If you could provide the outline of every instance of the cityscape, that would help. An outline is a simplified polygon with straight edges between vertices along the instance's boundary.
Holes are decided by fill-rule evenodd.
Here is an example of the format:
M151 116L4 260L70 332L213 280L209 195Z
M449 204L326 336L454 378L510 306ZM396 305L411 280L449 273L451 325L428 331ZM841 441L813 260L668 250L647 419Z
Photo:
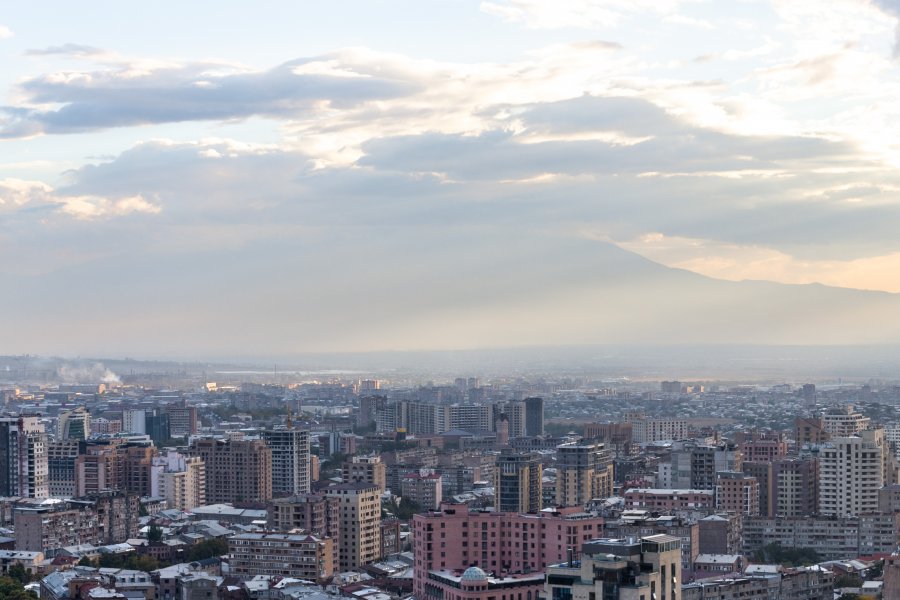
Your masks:
M898 0L228 0L171 2L0 2L0 595L0 600L900 600L900 14Z
M900 382L801 382L655 381L580 375L461 376L414 384L414 375L395 372L396 380L333 375L220 371L217 382L195 364L162 371L158 363L134 361L129 375L119 375L104 364L8 355L0 363L22 382L0 388L5 408L0 427L0 567L10 587L48 599L276 599L445 600L610 598L769 599L897 598L900 593ZM103 374L105 382L84 379Z

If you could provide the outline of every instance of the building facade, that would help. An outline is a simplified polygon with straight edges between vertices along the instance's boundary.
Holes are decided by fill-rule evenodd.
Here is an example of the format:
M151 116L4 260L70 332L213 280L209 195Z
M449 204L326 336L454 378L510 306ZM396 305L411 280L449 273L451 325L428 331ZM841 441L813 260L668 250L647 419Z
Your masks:
M600 442L579 442L557 446L556 475L556 504L560 506L583 506L594 499L612 497L614 473L611 453Z
M0 417L0 496L16 496L36 498L45 498L49 496L48 473L48 457L47 452L48 438L43 425L36 416L20 416L18 417Z
M325 495L338 501L340 536L338 540L339 567L341 571L351 570L363 565L373 563L381 557L381 491L374 485L363 483L345 483L325 488Z
M497 511L505 512L526 513L541 511L542 506L542 467L539 457L534 454L521 454L505 450L498 457L494 475L494 506Z
M231 574L248 579L258 575L293 577L321 583L330 579L334 574L332 538L319 538L313 535L301 534L267 533L242 533L228 538Z
M311 481L310 474L310 431L291 428L280 428L263 431L263 438L271 450L272 472L272 493L277 496L287 495L288 496L309 493Z
M197 439L191 443L188 454L201 458L205 464L206 488L206 498L208 503L260 502L266 502L272 498L272 450L261 440L235 440Z

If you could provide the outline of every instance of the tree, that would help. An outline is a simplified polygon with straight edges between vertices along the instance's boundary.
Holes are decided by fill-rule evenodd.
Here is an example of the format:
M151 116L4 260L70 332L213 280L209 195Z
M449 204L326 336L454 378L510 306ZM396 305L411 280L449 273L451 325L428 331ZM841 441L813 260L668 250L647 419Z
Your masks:
M189 562L201 560L214 557L221 556L228 553L228 544L225 539L217 538L212 538L200 542L191 547L187 552L186 559Z
M102 553L99 557L99 567L104 568L124 568L125 560L121 554L109 552L111 553Z
M141 571L148 572L156 570L160 568L160 563L155 557L147 555L137 555L135 554L130 556L126 559L124 568Z
M857 588L862 586L863 579L857 575L851 574L845 574L836 578L834 582L834 588Z
M400 498L400 501L395 512L397 518L404 520L409 520L416 514L422 511L422 507L417 503L405 496Z
M8 569L7 573L9 577L16 580L23 585L29 583L31 579L31 574L24 567L21 563L13 563Z
M26 591L21 583L12 577L0 577L0 598L7 600L37 600L38 596L33 591Z
M754 555L754 561L760 563L781 564L787 566L804 566L818 563L822 560L820 555L814 550L810 548L784 548L778 542L774 542L761 547Z
M148 541L152 543L162 541L163 535L163 531L161 527L155 523L151 523L148 530L147 537Z
M95 565L94 561L92 561L89 557L85 556L84 556L78 561L77 566L92 567L96 566Z

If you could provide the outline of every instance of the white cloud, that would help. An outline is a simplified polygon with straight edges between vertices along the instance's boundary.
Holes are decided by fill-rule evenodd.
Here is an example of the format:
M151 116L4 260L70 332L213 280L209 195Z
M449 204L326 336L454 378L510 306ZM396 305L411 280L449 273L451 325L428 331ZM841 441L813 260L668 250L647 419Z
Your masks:
M3 39L11 37L14 35L12 31L7 27L2 25L0 25L0 39Z
M542 29L607 27L615 25L626 17L644 12L671 15L681 3L679 0L486 0L481 3L481 10L511 22L522 23L529 27Z
M92 195L83 195L61 194L44 182L9 178L0 180L0 213L10 214L32 207L52 209L56 212L82 220L93 220L119 217L134 213L157 214L161 209L159 205L150 202L139 195L130 196L113 199Z

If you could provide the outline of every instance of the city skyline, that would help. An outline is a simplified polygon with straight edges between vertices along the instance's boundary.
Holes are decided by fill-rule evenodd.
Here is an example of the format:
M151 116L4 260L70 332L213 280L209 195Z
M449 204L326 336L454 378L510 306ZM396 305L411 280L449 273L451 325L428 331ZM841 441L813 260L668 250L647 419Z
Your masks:
M900 156L897 105L900 7L885 0L739 2L580 0L436 0L432 2L262 3L251 9L238 3L192 3L174 12L135 3L9 5L1 16L0 197L2 275L9 291L0 302L3 352L103 356L286 356L306 352L452 349L584 344L885 344L899 339L900 248L896 241Z

